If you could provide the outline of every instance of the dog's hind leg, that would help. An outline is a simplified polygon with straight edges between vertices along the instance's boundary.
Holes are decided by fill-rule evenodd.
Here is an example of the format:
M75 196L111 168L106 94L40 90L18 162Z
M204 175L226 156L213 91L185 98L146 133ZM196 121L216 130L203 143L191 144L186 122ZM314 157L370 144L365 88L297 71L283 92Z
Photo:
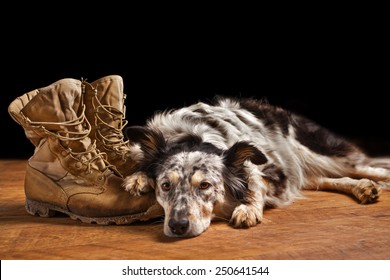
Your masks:
M347 177L342 178L320 178L311 183L304 187L304 189L314 190L329 191L335 191L344 193L352 195L357 198L360 203L364 204L376 202L381 192L381 188L380 184L368 179L354 179Z
M357 165L352 172L351 171L350 177L354 178L358 178L360 179L365 178L376 181L376 182L380 184L383 189L387 189L390 190L390 170L386 168L369 166L367 165Z

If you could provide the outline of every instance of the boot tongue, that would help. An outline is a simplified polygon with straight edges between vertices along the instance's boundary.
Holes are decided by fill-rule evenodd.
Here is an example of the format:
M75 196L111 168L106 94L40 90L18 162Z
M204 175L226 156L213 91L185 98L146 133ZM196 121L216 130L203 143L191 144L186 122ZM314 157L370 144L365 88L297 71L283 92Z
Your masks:
M100 101L102 105L107 105L114 108L119 112L123 112L124 105L123 82L122 77L113 75L112 76L108 76L95 81L91 84L97 91L97 96Z
M88 132L89 126L85 119L83 121L83 107L81 91L81 81L73 79L62 79L51 85L37 90L38 94L20 111L31 121L43 127L47 130L61 136L61 143L65 148L69 148L76 153L82 153L86 160L90 159L96 155L83 153L91 149L91 140L88 136ZM93 163L94 167L100 169L105 166L103 160L99 159Z
M38 122L45 123L45 128L51 131L55 131L58 130L58 123L62 123L76 120L78 117L78 113L81 111L82 99L80 87L81 87L81 82L73 79L62 79L51 85L37 90L37 93L31 101L27 103L25 107L20 111L33 122Z

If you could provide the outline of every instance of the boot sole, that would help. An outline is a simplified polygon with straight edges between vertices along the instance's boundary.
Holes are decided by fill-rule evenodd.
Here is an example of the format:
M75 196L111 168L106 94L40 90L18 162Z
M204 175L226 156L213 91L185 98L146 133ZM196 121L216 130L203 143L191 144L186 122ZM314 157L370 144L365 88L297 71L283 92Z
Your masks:
M87 217L78 215L70 212L60 207L46 203L34 201L26 198L25 205L26 211L30 214L34 216L44 217L46 218L55 216L57 211L58 212L68 215L71 219L80 221L84 223L92 224L105 225L123 225L130 224L137 221L146 221L153 217L153 212L160 211L155 205L149 208L147 212L143 213L133 214L129 215L106 217Z

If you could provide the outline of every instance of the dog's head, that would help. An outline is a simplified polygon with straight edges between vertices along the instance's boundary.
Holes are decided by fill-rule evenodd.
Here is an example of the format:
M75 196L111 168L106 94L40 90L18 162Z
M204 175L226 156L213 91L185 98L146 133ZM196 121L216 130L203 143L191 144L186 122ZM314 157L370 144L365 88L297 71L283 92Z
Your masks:
M248 192L245 181L244 161L249 160L257 164L265 163L266 159L260 151L252 145L246 142L238 142L229 149L224 151L207 142L203 142L199 136L189 135L173 143L168 143L160 132L155 131L142 127L131 127L126 130L129 140L140 143L144 156L142 170L153 179L157 200L165 210L164 232L167 236L178 237L187 237L199 235L208 228L217 208L220 216L224 205L245 202ZM231 211L226 215L230 218Z

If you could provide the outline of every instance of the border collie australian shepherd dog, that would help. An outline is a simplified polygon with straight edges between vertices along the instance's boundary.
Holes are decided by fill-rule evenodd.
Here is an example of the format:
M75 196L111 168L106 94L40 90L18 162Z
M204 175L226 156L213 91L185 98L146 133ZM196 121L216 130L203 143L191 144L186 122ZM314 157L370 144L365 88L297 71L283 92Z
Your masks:
M178 237L187 237L199 235L208 228L213 218L228 219L234 227L252 227L262 221L264 207L276 207L289 204L300 195L301 188L342 192L354 196L359 203L372 203L378 199L382 187L387 187L390 181L389 160L368 158L358 147L303 117L255 99L237 99L218 97L213 105L200 102L191 106L155 114L144 126L130 127L125 131L130 141L141 148L142 158L139 171L126 178L124 185L127 190L136 195L150 191L155 191L157 199L165 211L164 232L167 236Z

